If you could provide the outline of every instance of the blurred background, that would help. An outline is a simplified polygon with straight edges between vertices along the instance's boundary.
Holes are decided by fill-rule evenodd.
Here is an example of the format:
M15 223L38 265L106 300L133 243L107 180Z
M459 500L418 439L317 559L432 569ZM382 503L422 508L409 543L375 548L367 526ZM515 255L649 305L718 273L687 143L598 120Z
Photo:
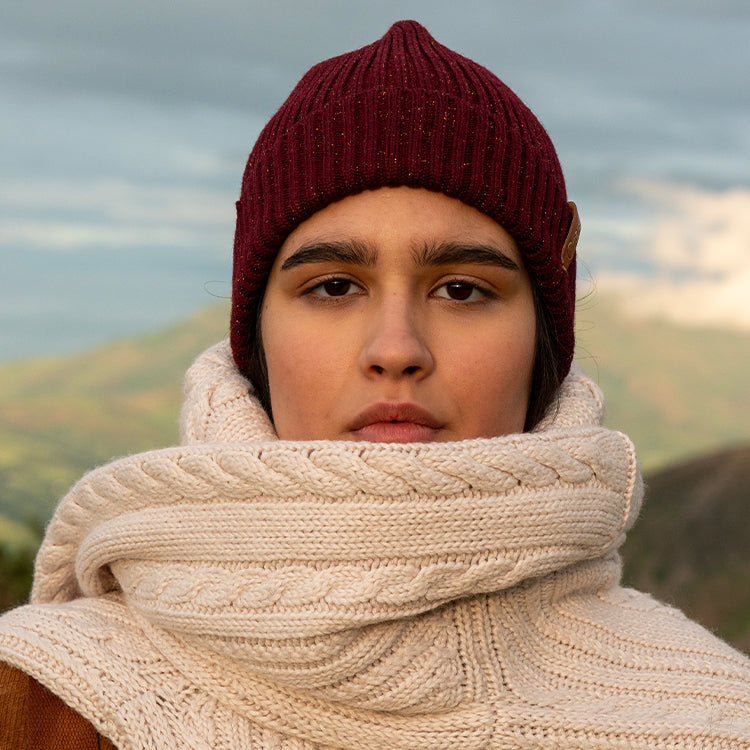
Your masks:
M229 293L233 214L244 162L260 128L311 63L375 40L397 19L410 16L422 22L438 40L486 65L514 88L544 122L559 151L572 197L579 205L583 223L583 292L590 274L602 290L622 292L632 312L658 314L683 323L750 327L750 85L750 4L738 0L554 0L502 1L381 0L377 3L297 0L138 1L103 3L93 0L37 0L33 3L4 3L0 16L0 258L0 356L4 361L22 356L66 352L174 320Z
M0 545L11 551L8 562L28 572L28 555L57 499L81 472L116 455L175 442L180 376L200 348L226 335L234 213L244 162L260 129L310 64L378 39L393 21L410 16L424 24L438 40L489 67L533 108L554 140L583 223L578 286L579 363L601 383L609 402L608 423L633 435L654 489L640 526L653 543L632 541L631 579L684 606L684 588L700 590L702 618L750 649L750 598L734 608L738 577L749 592L747 509L750 430L750 138L750 5L744 0L486 0L380 0L376 3L335 0L213 0L103 2L92 0L5 2L0 10L0 442ZM729 558L707 563L704 555L729 547L728 534L738 546ZM668 555L683 546L694 555L672 566ZM716 570L716 581L696 583L696 568Z

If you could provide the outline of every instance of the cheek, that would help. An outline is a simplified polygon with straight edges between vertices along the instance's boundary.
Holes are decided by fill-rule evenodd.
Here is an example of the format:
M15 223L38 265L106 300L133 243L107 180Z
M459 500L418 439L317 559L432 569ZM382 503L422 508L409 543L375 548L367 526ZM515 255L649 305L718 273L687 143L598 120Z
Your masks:
M328 333L299 326L278 332L268 339L264 337L264 347L270 376L272 370L286 379L315 380L322 374L336 372L345 358L348 348L344 339L336 332Z
M470 351L450 357L453 383L465 391L485 394L493 394L493 401L505 402L505 394L511 394L515 397L520 393L527 394L530 386L534 354L533 341L529 346L525 343L520 346L514 343L498 346L497 342L486 342Z
M264 344L271 409L274 425L279 438L293 440L301 436L297 431L309 421L307 411L310 407L310 399L301 399L300 394L314 392L315 384L310 378L317 370L316 362L311 360L302 340L292 332L285 334L272 326L270 330L263 330Z
M453 355L446 353L446 361L450 363L452 387L464 419L465 437L496 436L523 431L528 406L535 351L535 322L524 319L520 325L491 327L484 331L476 331L474 336L454 341Z
M272 410L277 431L281 437L294 438L299 430L306 430L303 437L318 437L324 425L318 424L330 413L333 403L340 397L342 388L350 378L350 359L347 343L340 331L321 331L318 327L302 324L298 321L283 325L279 322L263 327L263 338Z
M450 341L443 341L443 349L454 370L454 376L466 382L484 384L484 388L492 388L495 383L499 389L501 380L506 388L511 381L521 388L526 387L530 381L535 353L536 323L533 314L525 312L507 319L491 320L484 325L475 326L468 336L465 328L454 331Z
M299 330L288 330L286 331L274 331L273 335L264 338L264 344L270 392L273 404L296 402L299 394L307 392L305 388L313 385L323 363L318 355L319 350L310 344L310 339L300 334Z

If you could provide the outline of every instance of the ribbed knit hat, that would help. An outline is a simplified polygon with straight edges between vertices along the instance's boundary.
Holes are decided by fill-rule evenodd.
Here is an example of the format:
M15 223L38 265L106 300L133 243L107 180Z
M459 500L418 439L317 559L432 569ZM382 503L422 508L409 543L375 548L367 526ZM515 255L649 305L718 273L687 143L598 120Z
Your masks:
M579 229L574 206L568 204L562 171L554 148L544 128L522 101L490 71L438 43L422 26L411 20L394 24L382 38L366 47L323 61L309 70L263 129L248 159L237 208L232 299L231 346L239 371L246 372L250 350L255 340L255 314L273 263L281 245L294 228L317 211L348 195L383 186L419 186L455 197L493 218L514 237L553 321L560 348L559 370L561 380L569 371L574 345L575 244Z

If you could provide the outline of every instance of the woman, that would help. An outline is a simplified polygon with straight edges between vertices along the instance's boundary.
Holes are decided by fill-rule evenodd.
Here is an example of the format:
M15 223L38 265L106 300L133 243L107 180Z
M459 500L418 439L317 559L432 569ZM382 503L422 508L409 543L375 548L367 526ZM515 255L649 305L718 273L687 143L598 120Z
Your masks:
M123 459L87 475L60 504L39 554L32 603L2 618L0 650L8 699L28 707L6 711L5 732L17 745L54 732L39 725L52 715L79 733L75 747L164 748L533 748L750 748L750 662L676 611L620 586L618 548L640 509L641 484L633 448L625 436L600 427L603 402L597 388L572 367L576 222L554 149L540 123L510 90L489 72L441 45L415 22L400 22L376 43L311 68L261 134L248 160L237 210L231 339L202 355L187 375L181 446Z

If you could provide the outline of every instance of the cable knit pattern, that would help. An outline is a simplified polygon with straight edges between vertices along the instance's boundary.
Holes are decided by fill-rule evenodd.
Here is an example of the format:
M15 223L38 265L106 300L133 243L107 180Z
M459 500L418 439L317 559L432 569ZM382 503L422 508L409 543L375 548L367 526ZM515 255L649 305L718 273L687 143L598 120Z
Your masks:
M601 427L601 392L575 369L564 383L559 407L533 433L444 444L389 444L279 441L223 342L202 355L188 373L181 423L184 445L125 458L89 473L60 503L39 554L32 603L0 619L0 658L28 672L66 700L121 748L538 748L750 748L750 666L745 658L675 611L620 585L617 549L639 512L642 489L633 446L625 436Z

